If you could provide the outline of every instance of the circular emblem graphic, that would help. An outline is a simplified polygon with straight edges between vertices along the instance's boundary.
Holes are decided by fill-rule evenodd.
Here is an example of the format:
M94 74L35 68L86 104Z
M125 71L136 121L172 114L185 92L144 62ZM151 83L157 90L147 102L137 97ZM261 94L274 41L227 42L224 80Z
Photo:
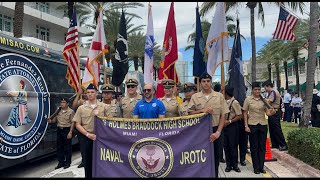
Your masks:
M3 140L0 150L0 156L9 159L14 159L22 157L31 152L40 142L46 132L47 124L46 120L50 112L50 102L49 95L46 83L41 73L37 67L32 61L25 57L14 53L0 55L0 133Z
M152 107L156 107L157 104L156 103L152 103Z
M134 171L141 177L166 177L170 172L172 168L174 160L173 152L171 146L165 141L158 138L150 137L141 139L133 144L129 152L128 156L129 162Z

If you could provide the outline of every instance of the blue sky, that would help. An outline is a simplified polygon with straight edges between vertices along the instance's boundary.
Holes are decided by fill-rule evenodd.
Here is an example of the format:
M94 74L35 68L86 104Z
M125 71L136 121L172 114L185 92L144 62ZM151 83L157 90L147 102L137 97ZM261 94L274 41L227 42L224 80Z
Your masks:
M183 54L183 60L190 62L193 60L193 49L185 52L184 49L188 44L188 35L195 31L196 12L195 9L198 2L175 2L174 7L176 28L179 52ZM271 39L277 24L279 13L279 7L271 3L263 2L264 15L265 21L265 26L262 26L261 20L257 18L258 16L257 8L255 8L255 25L256 47L256 54L267 41ZM247 39L242 41L242 48L243 60L249 60L251 56L251 52L250 11L246 8L244 3L236 8L228 11L227 15L232 16L235 20L238 15L240 22L240 33ZM154 32L155 41L162 46L165 32L169 9L171 2L150 2L152 9ZM131 23L138 25L147 25L148 9L148 2L142 2L145 6L129 10L129 12L139 15L142 19L136 19ZM305 2L304 15L296 11L294 15L300 18L308 18L308 12L310 7L308 2ZM214 9L202 18L212 22L215 9ZM192 64L188 63L189 77L189 81L193 81L192 76ZM220 69L217 69L215 74L216 76L212 79L220 78ZM232 47L233 39L229 38L229 47ZM199 2L199 6L200 8L203 2ZM143 32L147 31L145 26Z
M246 40L242 39L241 42L242 48L242 52L243 60L249 60L251 57L252 52L251 43L251 38L247 37ZM180 52L183 54L183 60L190 62L194 61L193 60L193 56L194 50L192 49L187 50L189 51L185 51L184 48L180 48L179 51ZM258 52L269 39L270 41L270 38L266 38L256 37L256 52ZM188 66L189 73L188 71L189 81L193 82L192 81L192 64L190 63L188 63L189 67ZM222 78L221 77L221 72L220 68L218 68L215 73L215 75L213 78L213 80ZM232 47L234 38L229 38L228 42L228 46L231 47Z

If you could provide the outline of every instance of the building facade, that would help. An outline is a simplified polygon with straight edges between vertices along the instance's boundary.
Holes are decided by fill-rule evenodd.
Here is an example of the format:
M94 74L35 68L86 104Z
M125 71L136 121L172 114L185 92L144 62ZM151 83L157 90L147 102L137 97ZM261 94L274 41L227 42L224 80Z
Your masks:
M69 26L69 18L64 16L64 14L67 14L66 10L58 10L55 8L67 2L25 2L24 5L23 33L23 37L21 39L34 43L38 45L58 51L62 51L65 43L66 34L68 30ZM15 2L0 2L0 32L8 35L13 36L13 28L14 14ZM82 48L81 37L85 37L85 34L91 32L88 28L78 26L79 37L80 37L79 41L80 47L79 46L80 57L86 58L88 53L88 49L83 47Z

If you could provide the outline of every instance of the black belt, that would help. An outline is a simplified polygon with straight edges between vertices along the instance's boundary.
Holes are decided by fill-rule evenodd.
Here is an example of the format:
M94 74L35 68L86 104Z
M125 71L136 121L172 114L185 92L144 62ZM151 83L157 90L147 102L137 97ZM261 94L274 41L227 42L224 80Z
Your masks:
M71 128L69 127L57 127L62 130L67 128Z

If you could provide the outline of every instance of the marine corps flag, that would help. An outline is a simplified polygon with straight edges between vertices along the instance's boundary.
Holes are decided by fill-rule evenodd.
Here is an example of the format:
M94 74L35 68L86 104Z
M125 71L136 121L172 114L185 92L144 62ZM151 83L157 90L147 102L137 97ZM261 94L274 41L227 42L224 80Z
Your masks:
M122 9L122 14L120 20L118 38L117 36L116 49L115 60L114 58L112 64L113 66L112 81L111 83L116 86L120 86L122 83L127 73L129 68L128 63L128 49L127 38L126 21L125 16L123 11Z
M162 85L161 82L162 79L171 79L175 81L176 83L179 82L177 74L175 67L175 63L178 59L178 50L177 43L176 28L174 16L174 4L172 1L171 6L169 12L164 39L162 53L162 57L160 63L159 75L158 79L159 79L157 86L157 88L156 97L159 98L164 96L164 90Z

